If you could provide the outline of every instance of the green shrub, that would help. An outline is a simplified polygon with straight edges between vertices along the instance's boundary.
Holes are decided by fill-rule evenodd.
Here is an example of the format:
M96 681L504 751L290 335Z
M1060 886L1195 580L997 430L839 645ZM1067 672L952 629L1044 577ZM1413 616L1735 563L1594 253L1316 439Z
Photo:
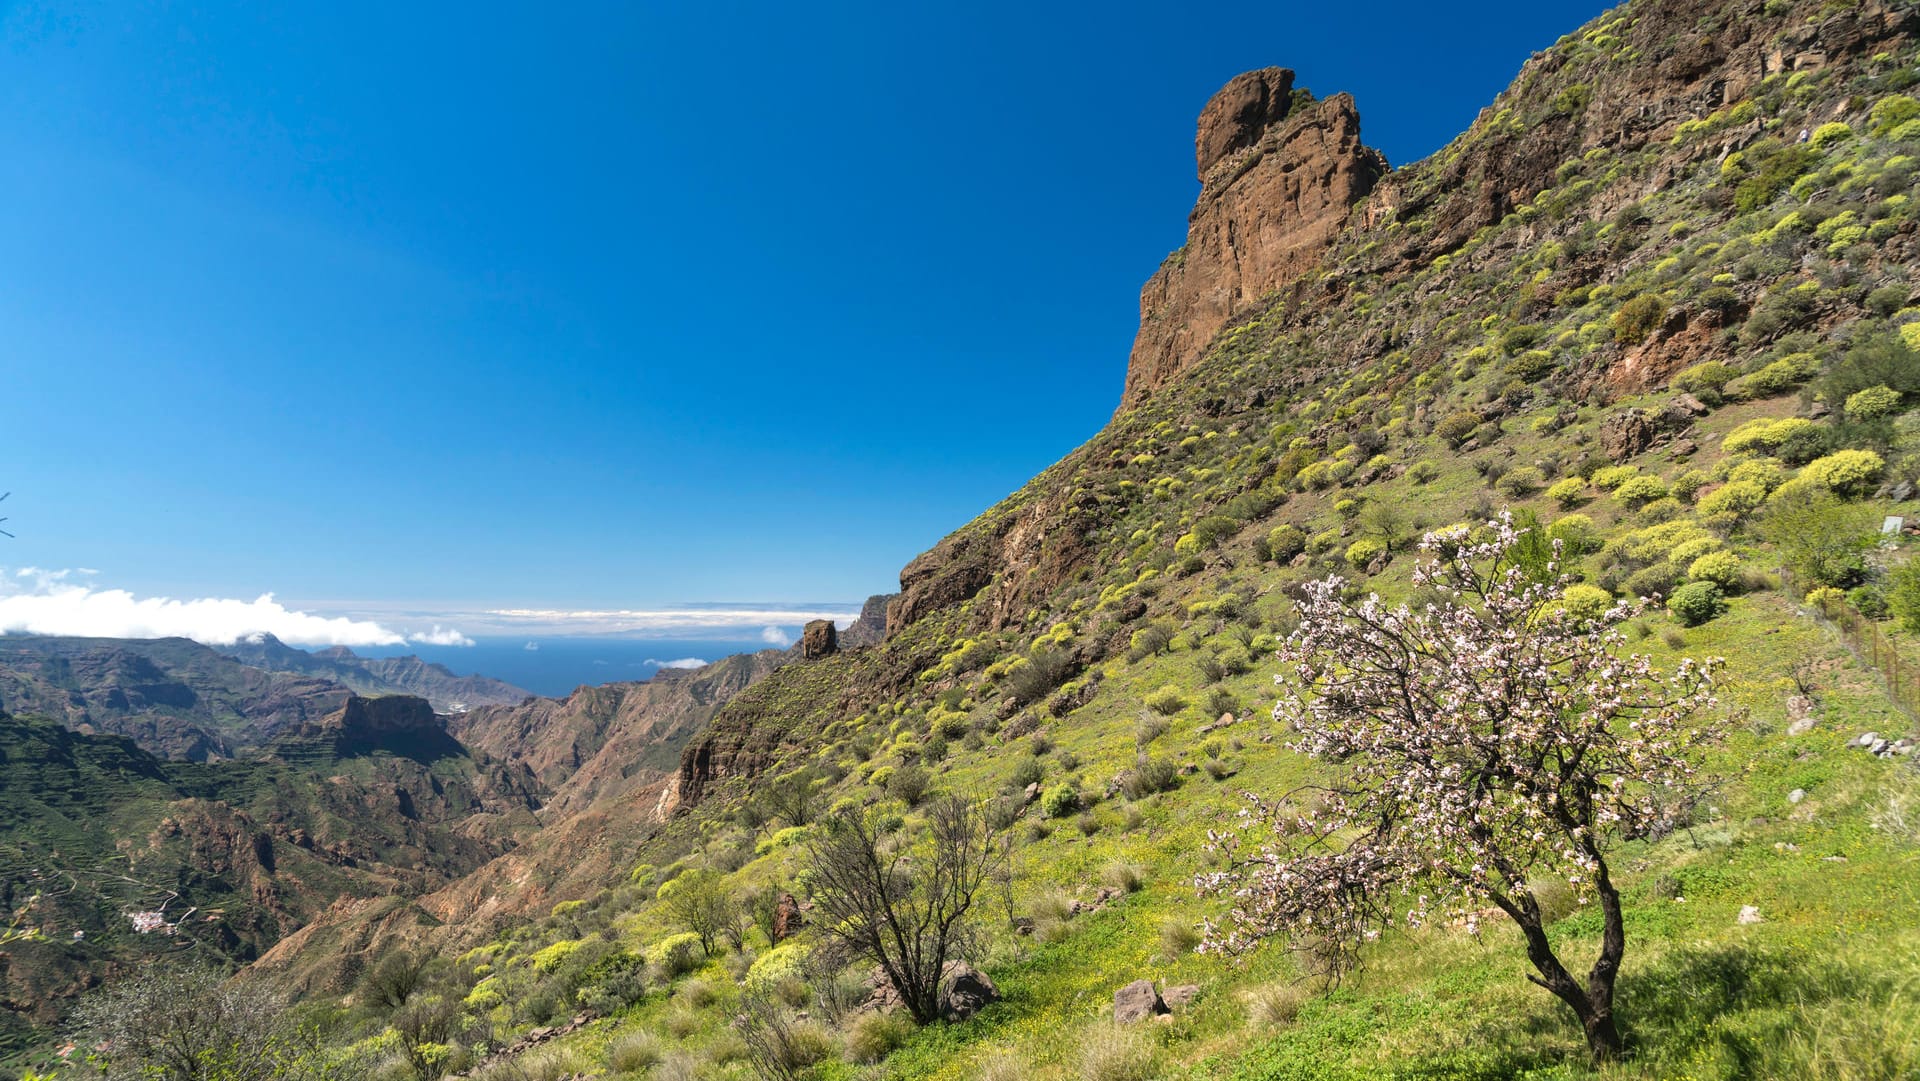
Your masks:
M1548 539L1561 542L1563 559L1572 559L1600 549L1600 538L1591 518L1582 514L1567 514L1555 521L1547 530Z
M1532 346L1540 340L1544 332L1542 327L1530 324L1521 324L1509 328L1500 335L1496 343L1498 348L1503 354L1511 356Z
M1720 361L1707 361L1692 366L1678 373L1671 382L1675 388L1705 398L1717 398L1726 386L1739 374L1736 369Z
M1355 541L1346 548L1345 558L1350 567L1357 571L1364 571L1374 559L1385 553L1387 547L1381 540L1370 537L1364 537Z
M1780 551L1790 569L1808 585L1841 587L1856 583L1864 573L1863 553L1875 543L1873 528L1878 516L1872 509L1844 502L1816 486L1793 483L1784 486L1770 498L1760 524L1762 535Z
M1592 474L1591 483L1602 490L1611 491L1640 474L1636 466L1629 465L1601 467Z
M1506 367L1508 377L1530 383L1536 382L1549 373L1554 367L1553 355L1549 352L1544 350L1530 350L1512 359Z
M1847 591L1846 596L1849 603L1866 618L1877 620L1885 618L1889 613L1889 604L1885 595L1880 589L1872 585L1861 585Z
M1809 145L1817 149L1822 149L1839 142L1852 138L1853 132L1849 125L1839 121L1833 121L1821 125L1814 130L1809 139Z
M1828 489L1843 496L1862 495L1883 474L1885 463L1881 456L1871 451L1857 449L1840 451L1815 460L1802 468L1797 477Z
M1557 481L1547 489L1546 495L1563 509L1575 507L1584 502L1587 485L1584 477L1570 476Z
M1673 480L1671 487L1675 496L1690 503L1694 500L1699 490L1709 482L1707 474L1697 469L1690 469L1683 472Z
M1728 390L1744 398L1764 398L1782 394L1797 387L1818 373L1818 364L1811 354L1795 354L1774 361L1730 384Z
M1614 489L1614 498L1631 509L1636 509L1655 500L1666 498L1669 493L1667 486L1659 478L1648 475L1639 475L1626 480Z
M1539 469L1532 467L1522 467L1505 472L1494 485L1503 492L1515 498L1524 498L1540 490L1546 483L1544 475Z
M1808 146L1788 145L1770 137L1760 140L1748 148L1728 156L1721 166L1721 183L1733 185L1735 210L1741 214L1750 213L1769 204L1819 161L1819 152Z
M1764 487L1752 481L1732 481L1711 492L1698 503L1699 513L1706 516L1729 514L1736 518L1745 517L1765 501L1768 493Z
M1582 583L1568 585L1562 592L1562 604L1569 613L1580 619L1595 619L1613 605L1613 597L1605 590L1595 586Z
M1167 791L1177 786L1179 779L1178 767L1168 759L1142 759L1121 778L1121 791L1131 800L1143 799L1158 792Z
M884 784L888 795L901 800L909 806L917 806L924 798L932 781L928 772L917 764L907 763L895 769Z
M1897 391L1883 384L1856 391L1845 400L1844 409L1845 415L1849 421L1863 421L1883 418L1899 412L1903 396Z
M1063 782L1047 790L1042 797L1041 802L1042 811L1049 817L1056 818L1068 817L1078 811L1081 805L1079 793L1071 783Z
M1322 531L1308 538L1308 550L1315 554L1321 554L1332 550L1343 538L1339 529L1335 528Z
M1890 573L1888 582L1887 599L1890 608L1903 629L1911 633L1920 633L1920 561L1910 561Z
M1741 563L1738 557L1731 552L1722 550L1706 553L1691 561L1687 571L1688 578L1695 582L1709 582L1729 591L1738 580L1741 572Z
M1408 478L1417 484L1424 484L1428 483L1437 477L1440 471L1438 466L1431 461L1423 459L1415 462L1407 471Z
M1636 521L1646 524L1659 524L1677 519L1685 515L1686 509L1678 500L1669 496L1656 499L1640 507L1635 516Z
M1628 301L1613 313L1610 321L1616 343L1625 346L1638 345L1659 326L1666 316L1667 303L1655 294L1641 294Z
M1452 447L1457 448L1483 423L1483 419L1478 413L1462 411L1451 414L1435 425L1434 434Z
M648 962L671 977L676 977L692 971L699 966L703 953L699 934L691 932L683 932L661 939L648 948L646 952Z
M1694 626L1709 621L1719 613L1722 607L1722 592L1719 586L1711 582L1698 581L1685 584L1674 590L1667 603L1669 610L1683 626Z
M1874 103L1869 112L1870 130L1873 135L1883 137L1889 135L1906 122L1920 117L1920 102L1905 94L1890 94Z
M1166 684L1146 696L1145 705L1164 716L1170 716L1185 708L1187 701L1178 687L1172 684Z
M1804 418L1787 418L1771 419L1761 418L1741 424L1726 436L1722 444L1723 451L1730 454L1777 449L1789 439L1814 427L1813 422Z
M1275 562L1287 562L1306 549L1306 534L1296 526L1291 524L1282 524L1268 533L1267 542L1270 555Z

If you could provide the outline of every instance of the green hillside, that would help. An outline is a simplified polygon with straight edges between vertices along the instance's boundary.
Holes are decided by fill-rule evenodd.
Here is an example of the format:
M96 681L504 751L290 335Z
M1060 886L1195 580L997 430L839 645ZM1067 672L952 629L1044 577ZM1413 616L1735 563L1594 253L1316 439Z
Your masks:
M309 1001L304 1016L391 1078L469 1071L477 1077L1277 1079L1281 1078L1920 1078L1920 779L1909 751L1920 697L1920 580L1912 535L1881 523L1920 518L1920 222L1912 202L1920 163L1920 54L1909 9L1846 2L1657 3L1640 0L1554 42L1452 145L1381 180L1310 272L1235 318L1194 365L908 568L883 643L781 667L730 701L683 756L677 804L622 878L562 899L539 921L472 920L386 941L390 956L426 962L398 1008L368 991ZM1672 831L1621 840L1611 852L1628 938L1617 1007L1629 1057L1596 1066L1572 1014L1528 979L1521 937L1506 919L1388 926L1337 983L1319 974L1327 945L1311 934L1230 960L1194 949L1230 902L1197 892L1195 879L1223 868L1208 833L1233 827L1247 791L1273 798L1342 776L1343 764L1299 753L1272 714L1280 644L1298 627L1301 587L1334 574L1393 603L1442 599L1413 581L1423 533L1457 524L1480 530L1504 511L1569 554L1570 605L1645 604L1622 628L1629 648L1669 671L1683 658L1725 657L1718 706L1696 720L1726 729L1700 763L1714 781ZM840 1011L871 963L831 963L817 902L835 821L860 814L922 865L937 792L964 796L1010 841L1010 874L982 887L966 952L1002 996L967 1018L915 1026L902 1012ZM1542 880L1536 890L1555 948L1584 969L1603 933L1597 908ZM740 943L691 941L685 901L696 891L736 901ZM1115 1022L1115 992L1142 978L1186 1002L1155 1020ZM774 943L784 894L808 926ZM754 1051L776 1031L781 1066Z

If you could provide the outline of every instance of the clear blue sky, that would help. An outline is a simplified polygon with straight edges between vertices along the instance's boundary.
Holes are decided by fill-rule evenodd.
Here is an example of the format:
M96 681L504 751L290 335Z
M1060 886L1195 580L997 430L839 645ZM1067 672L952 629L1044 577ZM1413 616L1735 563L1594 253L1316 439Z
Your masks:
M1181 239L1193 196L1192 123L1207 96L1237 71L1284 64L1316 93L1354 92L1367 139L1398 165L1442 146L1541 48L1601 10L1596 4L1252 4L1203 5L656 3L609 5L8 5L0 89L0 336L8 526L0 566L96 567L98 582L146 595L247 598L271 590L289 603L433 610L474 605L608 607L690 601L846 601L891 588L901 564L1094 433L1116 404L1143 279Z

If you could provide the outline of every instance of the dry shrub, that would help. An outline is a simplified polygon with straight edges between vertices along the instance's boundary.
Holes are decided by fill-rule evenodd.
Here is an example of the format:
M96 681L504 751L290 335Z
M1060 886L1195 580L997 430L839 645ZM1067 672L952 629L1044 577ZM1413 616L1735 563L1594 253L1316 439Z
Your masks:
M651 1068L662 1061L663 1053L658 1038L648 1031L642 1030L623 1034L609 1044L606 1055L608 1068L623 1073L637 1072Z
M1160 930L1161 953L1166 959L1172 960L1192 952L1200 943L1201 935L1198 929L1188 922L1175 918L1168 918L1162 922Z
M1258 986L1242 991L1241 997L1246 1007L1249 1024L1257 1028L1280 1028L1291 1024L1296 1020L1301 1007L1309 996L1307 990L1298 984L1286 982L1278 982Z
M1102 879L1105 885L1126 893L1138 892L1143 886L1145 881L1144 871L1139 865L1120 861L1115 861L1107 866L1103 872Z
M912 1025L908 1019L894 1012L868 1012L857 1017L847 1032L846 1043L849 1056L856 1062L864 1064L878 1063L905 1042L912 1032Z
M1090 1027L1082 1039L1078 1064L1080 1081L1152 1081L1160 1073L1159 1048L1149 1035L1137 1028L1116 1026L1110 1023L1101 1023Z

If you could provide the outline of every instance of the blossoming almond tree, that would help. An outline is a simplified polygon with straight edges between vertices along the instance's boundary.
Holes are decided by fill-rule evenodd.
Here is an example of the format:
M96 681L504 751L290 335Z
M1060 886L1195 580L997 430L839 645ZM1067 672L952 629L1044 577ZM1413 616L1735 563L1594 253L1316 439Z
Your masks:
M1613 1012L1614 985L1626 944L1620 895L1606 858L1618 840L1663 834L1702 780L1695 763L1700 747L1719 738L1717 724L1696 722L1695 713L1713 705L1713 659L1660 672L1645 656L1626 653L1618 625L1635 612L1624 603L1586 619L1561 607L1557 546L1550 575L1530 575L1512 560L1521 534L1505 514L1472 535L1465 527L1425 536L1415 582L1438 596L1420 608L1388 607L1375 594L1348 604L1337 576L1307 587L1298 626L1280 650L1282 695L1273 717L1299 734L1291 749L1331 762L1336 777L1307 803L1248 794L1239 831L1210 832L1210 845L1229 856L1227 869L1199 876L1200 890L1233 899L1223 923L1209 923L1202 950L1232 953L1281 934L1312 946L1334 976L1358 962L1359 948L1387 925L1451 919L1475 934L1495 908L1520 929L1534 972L1528 976L1575 1011L1594 1057L1609 1060L1622 1050ZM1550 941L1535 883L1563 879L1583 903L1597 903L1604 920L1599 952L1583 982L1570 972ZM1246 848L1243 836L1268 838Z

